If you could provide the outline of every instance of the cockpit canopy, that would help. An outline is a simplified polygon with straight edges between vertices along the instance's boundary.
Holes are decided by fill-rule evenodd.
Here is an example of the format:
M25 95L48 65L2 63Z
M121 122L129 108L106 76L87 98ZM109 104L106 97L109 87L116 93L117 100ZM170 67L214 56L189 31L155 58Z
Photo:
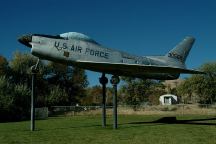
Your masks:
M93 43L98 44L96 41L89 37L81 33L73 32L69 32L61 34L60 33L60 37L67 39L74 39L81 40Z
M65 33L61 33L63 34L53 36L53 35L38 34L33 34L33 36L40 36L49 38L60 39L68 39L66 40L71 39L83 40L84 41L93 43L99 45L99 43L98 43L91 38L83 34L75 32L69 32Z

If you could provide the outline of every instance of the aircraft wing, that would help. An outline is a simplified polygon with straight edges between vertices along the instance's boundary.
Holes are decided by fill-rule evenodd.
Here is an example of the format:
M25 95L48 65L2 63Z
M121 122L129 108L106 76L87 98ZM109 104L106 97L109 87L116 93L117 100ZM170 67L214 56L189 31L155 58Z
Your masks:
M177 74L181 73L188 74L207 74L204 72L191 69L186 69L175 67L168 66L150 65L131 64L121 63L116 63L98 62L81 61L77 61L78 65L84 68L95 71L106 72L113 74L119 73L119 74L127 72L128 73L160 73Z

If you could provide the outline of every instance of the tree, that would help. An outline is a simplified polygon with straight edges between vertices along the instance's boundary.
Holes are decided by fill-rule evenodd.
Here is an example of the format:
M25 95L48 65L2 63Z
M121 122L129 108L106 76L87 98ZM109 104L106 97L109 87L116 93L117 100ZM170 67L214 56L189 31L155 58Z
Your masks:
M20 120L24 119L29 118L30 110L31 79L31 67L36 64L37 58L31 55L27 54L23 54L17 51L9 64L5 58L0 56L0 93L0 116L4 117L0 119L3 120ZM36 96L36 107L58 105L69 105L74 104L80 102L83 97L85 97L86 92L86 88L88 84L87 77L84 70L78 68L55 63L49 62L44 62L40 61L39 65L39 71L36 76Z
M158 82L153 83L149 89L149 97L148 99L150 104L155 105L161 104L159 102L159 97L164 94L166 94L165 85L160 81L156 81Z
M47 100L48 106L63 105L68 104L69 98L68 100L68 96L65 90L65 89L60 88L60 86L58 85L56 86L54 86L52 87L50 92L47 96Z
M13 87L10 83L8 79L4 76L0 76L0 90L1 88L0 93L0 110L8 110L12 104L13 102L13 97L11 97L11 92L13 91L12 87Z
M77 67L73 67L73 71L71 80L73 84L73 87L70 87L73 89L69 89L70 91L70 96L69 96L71 100L71 101L78 102L80 103L81 99L85 97L86 95L86 89L85 89L88 85L89 84L87 78L87 76L84 69L81 69Z
M12 112L15 117L16 115L16 119L21 119L19 120L27 119L29 117L30 109L30 97L31 91L26 84L16 84L14 87L13 93L12 97L13 95L13 110Z
M90 88L87 89L86 92L87 90L86 94L86 98L85 96L81 101L82 104L85 105L100 105L101 103L102 94L102 90L101 86L97 85L95 86L94 86Z
M5 75L7 75L8 70L9 66L8 68L8 62L6 58L2 56L0 56L0 76Z
M57 85L62 89L64 89L68 96L68 103L65 103L65 105L73 105L77 103L80 103L81 99L86 96L85 89L86 88L88 84L87 77L84 70L76 67L73 67L65 65L59 63L49 62L46 68L45 73L45 79L47 79L50 88L52 89L52 87Z
M5 76L0 76L0 90L1 88L0 95L0 111L1 121L8 121L21 120L26 119L29 114L30 108L30 91L26 85L20 84L15 85L8 80Z
M9 84L9 80L5 77L7 76L0 76L0 121L3 121L8 120L13 118L11 117L10 116L11 109L13 105L13 98L11 94L11 93L13 90L10 83Z
M178 91L179 95L182 95L185 100L190 99L191 101L192 97L196 96L200 99L197 100L201 103L211 103L216 102L216 88L215 90L216 82L216 63L206 63L201 66L200 70L205 72L208 74L202 75L193 75L193 76L189 78L177 88L177 93Z
M11 76L10 74L11 80L11 82L15 84L15 85L19 85L22 84L27 86L29 90L30 88L31 90L31 80L32 82L31 75L31 67L37 63L37 58L29 54L24 54L19 52L15 52L13 58L10 62ZM37 80L36 87L37 96L36 99L36 105L37 107L44 106L46 102L45 101L45 97L48 87L48 86L44 80L42 79L45 68L44 64L41 60L40 63L38 65L39 72L37 73L36 82Z
M36 60L33 60L33 59L30 55L26 54L22 54L18 52L16 52L15 54L14 52L14 56L13 58L10 62L10 66L12 70L13 79L12 77L12 79L14 83L25 83L30 84L29 79L30 81L30 71L31 73L30 67L34 65L36 62Z
M25 119L29 116L30 108L30 96L31 80L30 71L31 73L30 67L36 63L36 58L30 55L26 54L22 54L18 52L17 51L14 55L13 59L10 61L9 66L7 60L3 58L0 60L1 66L4 67L4 71L5 75L1 79L1 83L3 88L1 88L1 101L5 104L0 106L4 108L4 115L5 119L10 120L21 120Z
M132 105L139 105L146 102L149 102L149 96L151 96L155 95L156 91L159 93L157 95L165 92L163 91L165 90L161 90L162 88L162 84L157 81L151 80L146 80L131 78L127 77L126 79L124 76L123 81L124 79L125 83L122 87L120 91L121 97L121 99L123 102L124 103ZM152 101L150 102L153 102L153 98L151 98Z
M177 89L177 96L178 94L181 98L182 103L191 103L196 102L198 101L196 97L197 94L195 94L195 84L196 86L199 82L197 78L198 77L190 77L192 78L188 78L182 83L178 86L177 85L176 91Z

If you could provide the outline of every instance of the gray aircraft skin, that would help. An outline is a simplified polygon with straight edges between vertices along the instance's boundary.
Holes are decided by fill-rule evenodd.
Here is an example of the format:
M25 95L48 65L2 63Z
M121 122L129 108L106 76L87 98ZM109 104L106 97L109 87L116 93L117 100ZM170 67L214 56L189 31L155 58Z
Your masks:
M128 76L147 79L168 80L177 79L181 73L194 74L205 74L202 72L190 69L186 69L185 61L190 51L195 40L193 37L187 37L166 54L163 56L137 56L113 49L104 47L89 37L83 34L75 32L68 32L56 36L39 34L24 35L19 38L18 41L27 46L31 48L31 53L36 56L42 59L50 60L56 62L60 62L65 64L79 67L85 69L97 72L105 73L120 76Z

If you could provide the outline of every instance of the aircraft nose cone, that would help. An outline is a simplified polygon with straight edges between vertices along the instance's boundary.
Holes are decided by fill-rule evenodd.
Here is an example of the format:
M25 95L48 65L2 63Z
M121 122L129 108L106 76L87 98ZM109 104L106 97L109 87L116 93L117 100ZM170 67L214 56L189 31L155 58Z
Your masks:
M32 35L30 34L26 34L28 35L23 35L18 38L18 41L23 44L26 45L26 46L31 48L33 46L29 43L32 41Z

